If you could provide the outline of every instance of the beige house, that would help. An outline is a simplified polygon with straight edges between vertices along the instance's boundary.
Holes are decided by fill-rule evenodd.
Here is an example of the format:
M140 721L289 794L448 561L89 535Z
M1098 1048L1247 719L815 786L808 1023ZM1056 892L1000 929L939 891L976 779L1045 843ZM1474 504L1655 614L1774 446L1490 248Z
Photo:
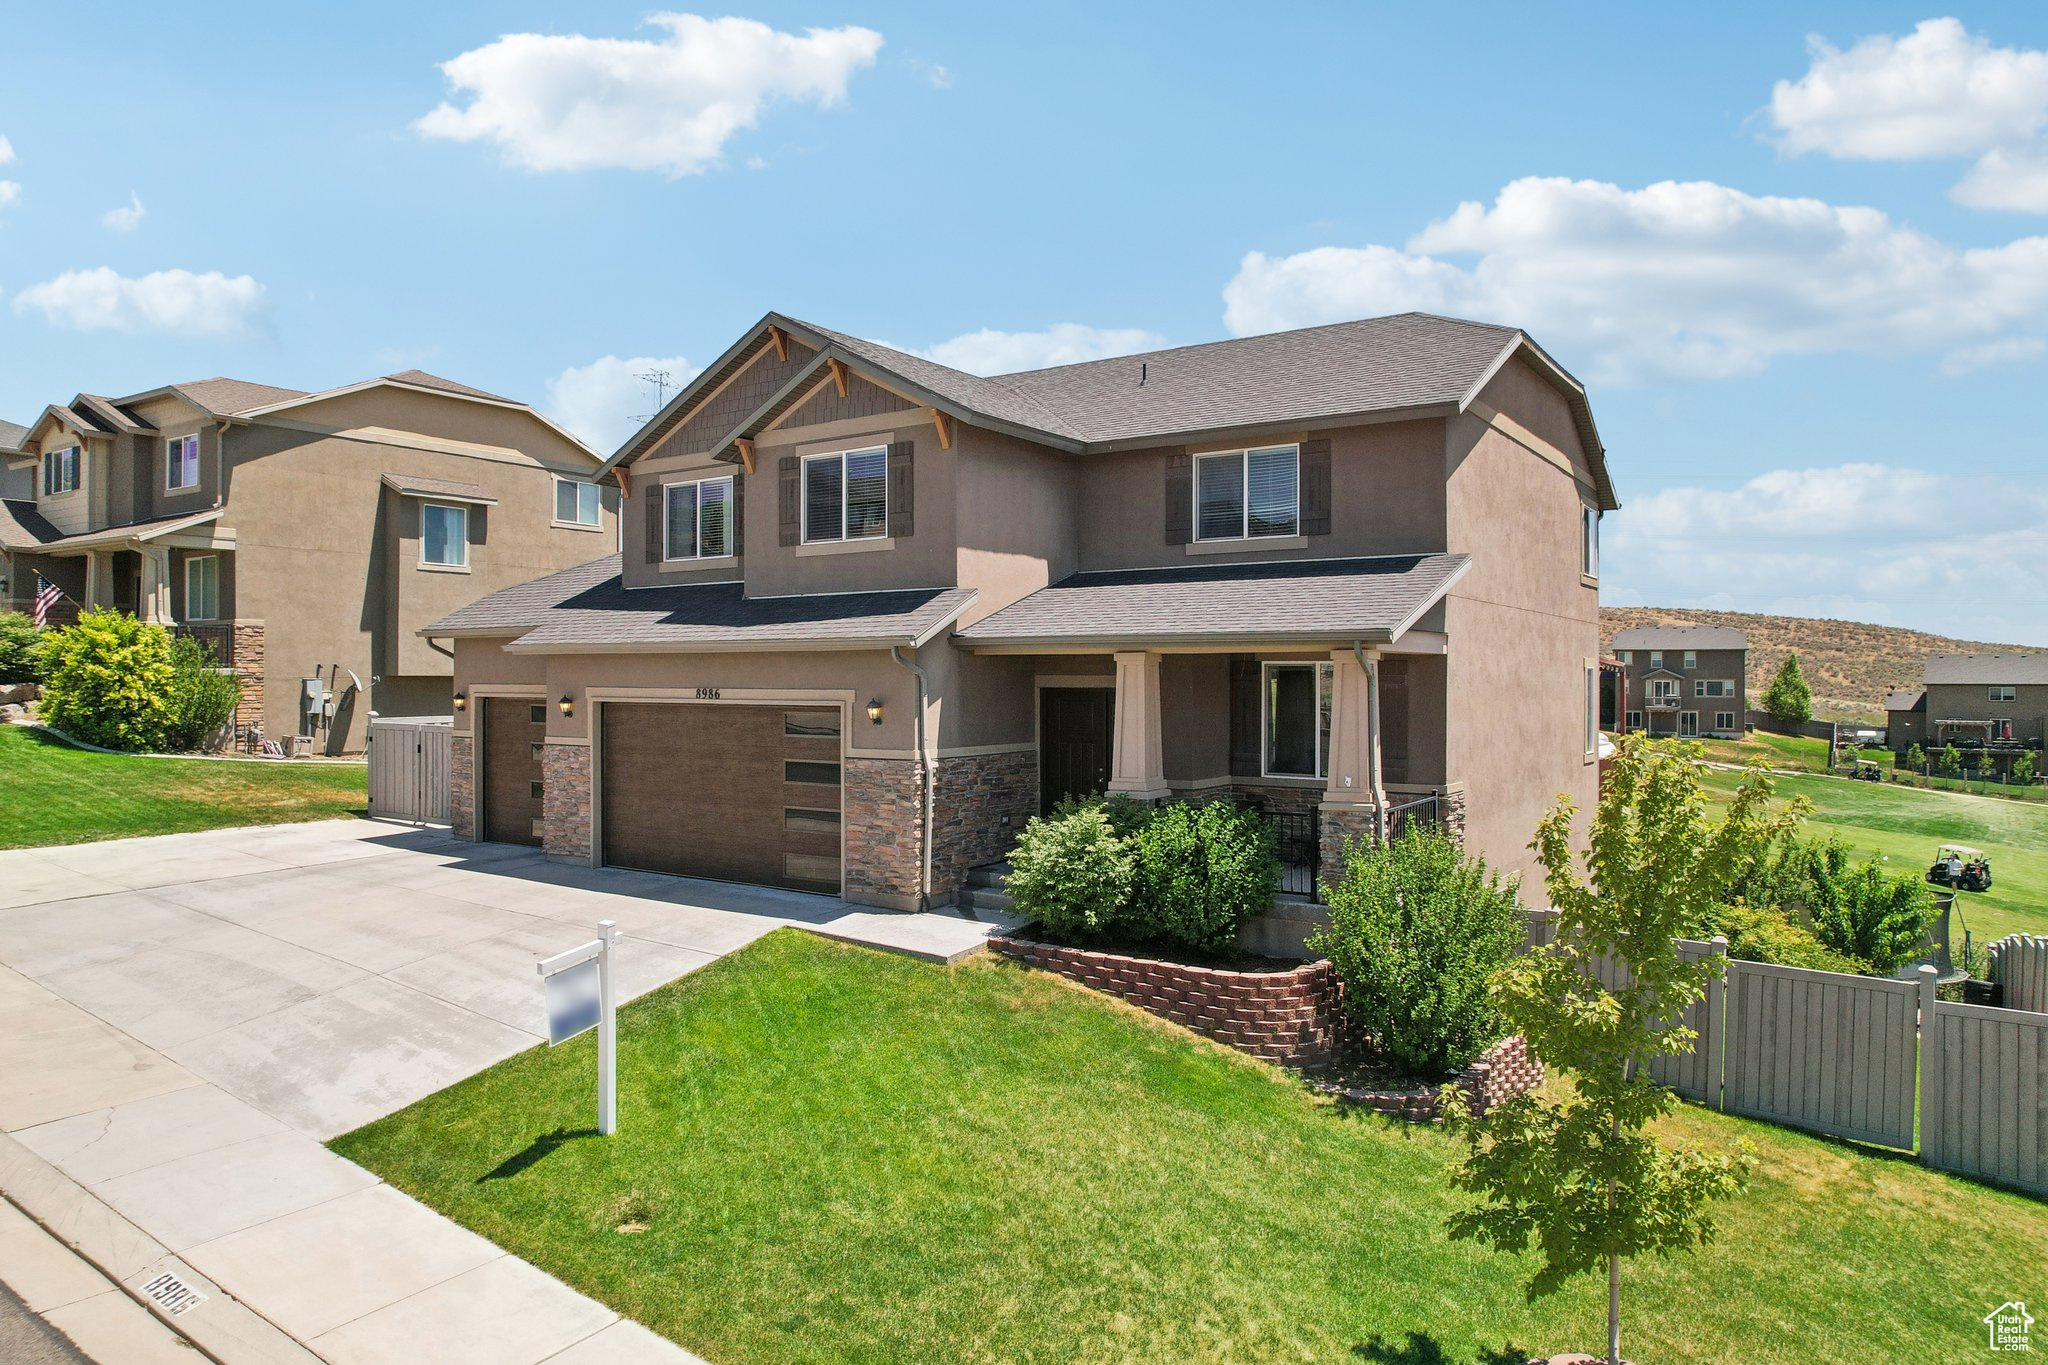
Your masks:
M221 378L167 386L117 399L85 394L49 408L14 440L9 474L28 483L0 505L0 599L25 610L42 580L62 588L64 618L85 606L113 606L202 639L245 680L240 726L260 725L266 739L308 734L328 753L362 749L369 714L446 714L450 709L452 658L417 629L484 593L602 555L616 545L618 490L594 481L600 457L526 405L412 370L314 394Z
M1624 729L1656 735L1739 737L1746 729L1746 634L1738 629L1709 626L1632 627L1618 632L1610 643L1614 658L1625 668L1627 681Z
M1597 782L1597 520L1616 505L1584 389L1519 330L1412 314L984 379L822 328L770 313L607 462L627 490L622 554L485 598L426 628L456 650L455 823L465 836L533 842L572 860L807 889L894 908L952 900L973 867L1003 858L1023 822L1070 794L1252 801L1276 816L1300 891L1335 862L1340 840L1415 811L1439 812L1500 867L1523 869L1538 816L1561 793L1588 807Z
M1900 753L1919 742L1926 751L1946 747L1999 751L2040 750L2048 733L2048 654L2014 655L1933 655L1924 662L1923 689L1919 694L1892 694L1887 700L1889 745Z

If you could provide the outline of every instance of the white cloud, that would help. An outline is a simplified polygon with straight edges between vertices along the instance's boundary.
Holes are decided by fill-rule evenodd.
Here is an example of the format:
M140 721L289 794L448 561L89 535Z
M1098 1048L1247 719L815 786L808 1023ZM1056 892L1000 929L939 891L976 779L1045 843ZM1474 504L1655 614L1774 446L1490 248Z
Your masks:
M12 164L17 158L12 144L4 135L0 135L0 165Z
M1779 80L1774 87L1769 112L1783 148L1792 153L1818 152L1844 159L1897 160L1976 157L1977 163L1952 194L1973 207L2048 212L2048 61L2048 51L1996 47L1952 17L1924 20L1907 36L1871 35L1842 50L1817 37L1809 40L1811 67L1796 81Z
M0 208L5 208L18 200L21 188L17 181L0 180Z
M641 376L664 371L669 375L664 401L671 398L702 369L685 358L621 357L608 355L589 364L569 367L546 383L545 411L558 423L604 455L618 449L659 407L655 386Z
M971 374L990 375L1064 365L1158 349L1166 345L1164 338L1144 329L1103 329L1076 323L1056 323L1040 331L1006 332L987 329L965 334L913 353Z
M200 274L181 269L160 271L136 278L125 277L106 267L70 272L22 290L13 301L15 312L39 311L52 323L80 330L165 331L188 335L237 333L254 329L265 310L265 287L248 275L229 277L217 271Z
M2027 362L2048 353L2048 342L2038 337L2015 337L1972 347L1959 348L1944 358L1939 368L1944 375L1957 376L1992 366Z
M1754 196L1711 182L1664 182L1633 191L1603 182L1527 177L1506 185L1491 206L1469 201L1412 237L1404 246L1323 247L1280 258L1249 252L1224 291L1226 324L1238 335L1413 309L1466 316L1525 327L1569 356L1590 355L1590 377L1613 384L1660 378L1711 378L1760 371L1778 356L1843 351L1908 352L1990 341L2037 326L2048 303L2048 237L2022 238L2001 246L1959 249L1896 223L1876 208L1835 206L1815 199Z
M114 231L127 232L135 229L147 214L137 194L132 190L129 205L117 207L104 214L102 219L104 226Z
M2048 644L2048 496L2009 480L1870 464L1772 471L1734 489L1674 488L1635 498L1609 520L1603 534L1603 600L1669 606L1714 606L1773 614L1824 616L1912 626L1971 638ZM1960 517L1967 521L1969 535L1958 534Z
M414 124L425 136L496 143L505 162L539 172L611 168L658 171L675 178L702 171L716 162L733 134L756 125L764 105L775 98L831 106L844 98L851 74L873 64L884 40L878 32L853 26L786 34L757 21L661 12L646 21L667 33L655 41L530 34L509 34L440 65L453 91L470 96L468 104L443 103Z

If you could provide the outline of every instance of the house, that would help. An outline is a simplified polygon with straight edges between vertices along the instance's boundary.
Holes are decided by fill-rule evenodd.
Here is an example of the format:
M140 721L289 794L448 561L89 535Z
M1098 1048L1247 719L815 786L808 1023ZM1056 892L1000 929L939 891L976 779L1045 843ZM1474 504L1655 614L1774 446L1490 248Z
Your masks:
M34 501L35 479L32 465L23 458L28 429L24 426L0 418L0 503L15 501ZM0 589L0 602L6 598L6 592Z
M64 591L60 620L85 606L113 606L202 639L245 683L238 726L260 725L267 738L312 734L329 753L362 749L369 714L447 714L453 661L416 629L483 593L586 561L616 546L618 490L594 482L601 458L526 405L414 370L315 393L221 378L163 386L117 399L84 393L46 410L17 438L9 473L31 480L25 496L0 503L0 597L23 610L44 580Z
M1739 736L1744 733L1746 710L1746 634L1738 629L1713 626L1648 626L1623 629L1610 642L1614 657L1626 668L1629 705L1624 718L1626 728L1664 736Z
M1918 726L1909 732L1897 728L1900 717L1894 715L1890 747L1901 752L1915 742L1930 750L1954 745L1960 749L1988 749L1996 751L2040 750L2048 733L2048 653L2017 655L1979 654L1930 656L1923 666L1923 689L1918 708L1905 708L1901 714L1919 716ZM1887 700L1888 712L1900 695Z
M1586 808L1596 796L1598 520L1616 502L1584 389L1521 331L1414 313L984 379L772 312L696 378L606 464L627 490L622 554L491 595L425 628L455 648L454 823L465 837L532 842L565 859L813 890L900 909L953 899L972 868L1003 858L1023 823L1066 796L1115 791L1141 800L1238 798L1274 815L1303 890L1337 863L1341 838L1434 810L1501 868L1525 869L1536 821L1561 792Z
M1926 716L1926 693L1924 689L1888 692L1884 704L1887 717L1886 745L1896 753L1904 753L1916 745L1925 746L1927 739Z

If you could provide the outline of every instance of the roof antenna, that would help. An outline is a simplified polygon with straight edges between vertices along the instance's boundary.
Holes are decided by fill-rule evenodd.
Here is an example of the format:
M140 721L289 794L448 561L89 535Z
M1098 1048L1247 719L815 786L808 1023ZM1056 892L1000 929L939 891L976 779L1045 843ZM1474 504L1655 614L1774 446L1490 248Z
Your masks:
M1148 377L1149 363L1141 361L1140 387L1145 386Z
M664 369L652 368L648 371L634 377L654 387L654 413L643 416L635 415L630 419L641 426L651 421L666 405L666 390L674 385L671 373Z

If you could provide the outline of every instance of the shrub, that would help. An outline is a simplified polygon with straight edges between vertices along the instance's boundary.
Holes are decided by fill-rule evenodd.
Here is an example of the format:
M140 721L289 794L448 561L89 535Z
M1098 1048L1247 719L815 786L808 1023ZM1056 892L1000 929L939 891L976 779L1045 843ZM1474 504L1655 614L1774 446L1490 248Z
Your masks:
M1959 750L1953 744L1943 747L1936 760L1936 769L1942 775L1953 778L1960 774L1962 767L1962 758Z
M1011 871L1005 886L1018 909L1035 918L1046 931L1057 937L1076 938L1099 936L1117 922L1130 892L1133 860L1124 840L1117 836L1103 811L1091 805L1030 819L1010 855Z
M43 634L29 615L18 612L0 612L0 685L40 682L42 675L40 650Z
M1927 761L1924 749L1917 743L1913 743L1903 756L1903 764L1916 772L1924 772Z
M1231 951L1244 924L1270 906L1279 882L1280 868L1272 826L1257 812L1222 801L1199 807L1177 802L1155 809L1130 838L1134 857L1132 897L1123 923L1134 938L1161 940L1195 952L1220 955Z
M1307 946L1329 958L1345 987L1345 1009L1351 1020L1392 1063L1415 1075L1440 1075L1470 1062L1502 1034L1501 1020L1490 993L1489 978L1521 949L1528 925L1514 885L1490 870L1483 859L1465 856L1454 839L1437 827L1417 822L1384 845L1348 840L1344 849L1345 879L1322 890L1332 923L1309 939Z
M44 693L39 714L47 723L87 743L124 750L144 750L158 747L164 736L174 672L169 634L159 626L145 624L128 615L107 608L84 611L77 625L47 632L41 653L45 668Z
M1729 939L1729 957L1741 960L1861 975L1869 974L1866 962L1834 950L1821 941L1812 930L1794 921L1784 909L1770 906L1755 906L1740 901L1722 910L1717 929Z
M1854 871L1838 876L1826 903L1811 907L1814 935L1831 950L1867 963L1873 973L1888 976L1923 952L1925 932L1936 911L1931 893L1920 878L1908 875L1889 876L1875 857Z
M160 746L168 750L183 751L204 748L209 737L232 721L241 693L240 683L231 672L219 668L211 651L194 638L174 638L171 653L173 676Z
M2035 778L2035 760L2032 753L2023 751L2014 757L2008 775L2011 781L2022 786L2031 784Z

